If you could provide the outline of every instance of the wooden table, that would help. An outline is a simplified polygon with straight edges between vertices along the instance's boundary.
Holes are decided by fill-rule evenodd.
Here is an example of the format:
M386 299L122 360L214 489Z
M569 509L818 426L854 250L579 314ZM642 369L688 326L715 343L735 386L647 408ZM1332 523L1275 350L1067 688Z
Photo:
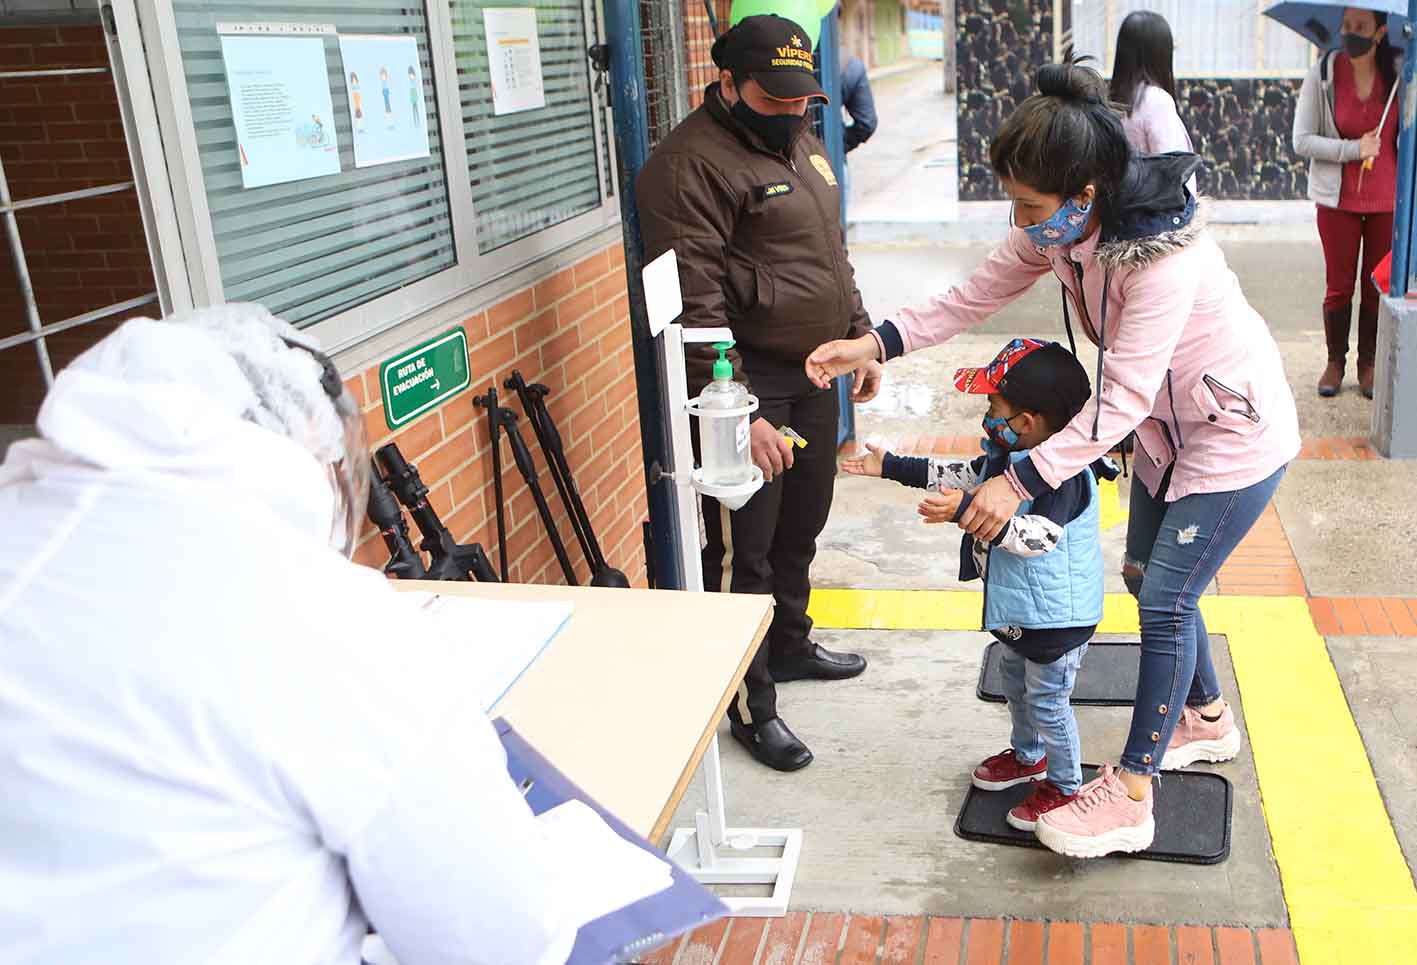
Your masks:
M652 842L665 833L680 801L769 626L772 615L771 596L512 584L394 581L396 588L485 599L574 602L572 617L528 671L494 708L491 716L505 716L527 740L592 797ZM496 646L496 640L477 640L471 645Z

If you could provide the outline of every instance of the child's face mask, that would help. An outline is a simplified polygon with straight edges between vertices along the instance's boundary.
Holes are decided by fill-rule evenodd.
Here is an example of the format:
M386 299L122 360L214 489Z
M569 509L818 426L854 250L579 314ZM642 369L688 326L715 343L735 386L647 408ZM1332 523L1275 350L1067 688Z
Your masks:
M1010 452L1019 442L1019 436L1011 426L1011 420L1016 414L1007 418L987 414L982 421L982 425L988 439L999 447Z

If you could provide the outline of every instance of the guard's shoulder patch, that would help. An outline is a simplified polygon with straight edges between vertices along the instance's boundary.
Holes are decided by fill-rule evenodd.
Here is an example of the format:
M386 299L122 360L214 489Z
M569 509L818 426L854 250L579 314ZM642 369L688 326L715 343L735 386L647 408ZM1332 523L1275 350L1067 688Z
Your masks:
M752 189L757 200L766 200L787 195L793 192L794 187L790 182L780 181L756 186Z

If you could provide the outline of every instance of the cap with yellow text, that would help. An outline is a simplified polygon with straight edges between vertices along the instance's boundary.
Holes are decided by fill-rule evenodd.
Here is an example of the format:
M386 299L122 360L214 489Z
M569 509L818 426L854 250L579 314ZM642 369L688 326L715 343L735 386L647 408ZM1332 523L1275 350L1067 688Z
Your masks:
M714 63L721 69L729 70L738 78L746 77L755 80L770 97L783 100L810 98L829 99L816 79L810 40L806 32L791 20L772 14L747 16L718 39L711 50Z

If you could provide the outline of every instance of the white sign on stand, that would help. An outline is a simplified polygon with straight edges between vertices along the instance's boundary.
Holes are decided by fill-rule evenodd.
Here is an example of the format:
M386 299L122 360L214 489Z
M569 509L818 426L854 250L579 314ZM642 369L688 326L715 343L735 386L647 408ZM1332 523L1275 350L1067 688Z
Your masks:
M675 250L670 249L645 266L642 273L644 293L651 336L656 337L683 312L682 294Z
M502 115L545 107L545 90L540 55L536 12L535 8L484 8L483 17L490 68L494 115Z

